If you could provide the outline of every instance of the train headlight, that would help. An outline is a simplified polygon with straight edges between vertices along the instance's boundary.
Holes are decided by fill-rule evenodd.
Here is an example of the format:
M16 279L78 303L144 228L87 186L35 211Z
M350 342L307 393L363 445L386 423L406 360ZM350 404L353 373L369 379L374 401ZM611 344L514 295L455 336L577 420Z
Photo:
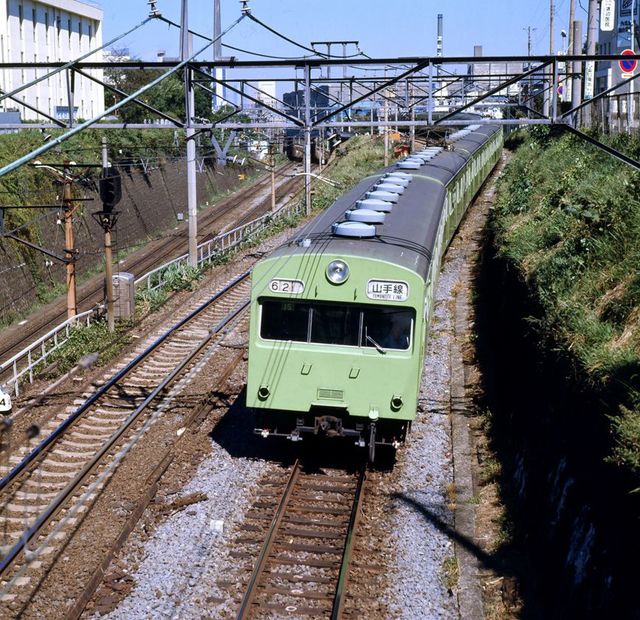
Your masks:
M326 272L326 276L329 281L334 284L341 284L348 279L350 272L348 265L343 260L333 260L327 267Z

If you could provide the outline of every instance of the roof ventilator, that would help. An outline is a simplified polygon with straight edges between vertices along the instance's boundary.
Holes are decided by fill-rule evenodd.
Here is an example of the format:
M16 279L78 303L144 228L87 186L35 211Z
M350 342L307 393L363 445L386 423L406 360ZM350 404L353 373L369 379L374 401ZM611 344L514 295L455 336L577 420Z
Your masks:
M405 189L404 185L396 184L390 181L389 182L383 181L384 182L379 182L373 187L377 191L385 191L398 194L403 194Z
M350 221L366 223L367 224L384 224L385 218L386 216L384 212L377 211L365 208L358 209L346 211L345 218Z
M369 209L386 213L392 212L393 208L393 204L384 200L376 199L369 198L356 201L356 209Z
M396 203L399 197L398 194L390 192L385 191L381 191L373 190L375 191L370 191L366 193L366 198L378 199L387 202Z
M396 163L396 168L401 169L418 170L422 164L418 161L414 161L404 160Z
M375 226L361 222L347 221L348 222L334 223L332 226L332 232L335 236L355 238L365 238L374 237L376 233Z

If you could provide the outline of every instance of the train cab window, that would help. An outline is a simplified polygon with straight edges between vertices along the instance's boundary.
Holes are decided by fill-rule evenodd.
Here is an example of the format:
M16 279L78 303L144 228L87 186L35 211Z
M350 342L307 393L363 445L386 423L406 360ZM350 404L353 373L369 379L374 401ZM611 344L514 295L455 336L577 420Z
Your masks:
M374 347L381 349L407 350L410 346L415 316L415 309L384 306L361 306L353 304L312 303L300 301L262 299L260 303L261 309L260 335L262 339L348 346Z
M361 338L361 346L387 349L406 350L410 347L412 328L416 312L412 309L401 309L389 307L379 307L363 310L363 324Z
M262 338L273 340L284 340L300 342L308 342L308 328L310 304L297 302L288 302L277 300L263 300L261 303L262 313L260 334Z
M331 305L316 305L312 308L311 321L311 342L315 343L334 344L352 346L357 346L360 322L360 308Z

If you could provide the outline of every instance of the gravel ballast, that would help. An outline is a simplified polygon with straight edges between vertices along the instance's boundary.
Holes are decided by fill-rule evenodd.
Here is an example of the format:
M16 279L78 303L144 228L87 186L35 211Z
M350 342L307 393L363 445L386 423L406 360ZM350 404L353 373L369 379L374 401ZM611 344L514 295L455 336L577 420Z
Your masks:
M370 476L374 491L362 509L375 524L377 542L371 552L371 561L387 568L382 587L377 589L379 604L369 617L416 618L459 618L453 535L455 492L451 437L451 348L455 333L455 304L451 301L459 294L470 295L469 289L460 290L465 261L464 254L450 251L441 273L436 293L436 304L426 354L418 414L407 442L398 452L396 464L391 471L376 471ZM283 469L275 453L271 460L244 445L239 449L230 444L246 442L247 420L241 404L235 404L224 418L223 441L214 432L209 454L200 462L190 482L172 494L165 492L161 499L166 503L198 493L207 498L170 515L147 535L136 528L118 561L129 567L134 586L128 596L103 618L118 619L137 617L174 618L234 617L234 604L217 584L226 579L235 560L229 554L234 534L251 504L252 496L263 477L276 476ZM244 366L234 374L235 394L239 393L244 380ZM100 617L87 611L87 617Z

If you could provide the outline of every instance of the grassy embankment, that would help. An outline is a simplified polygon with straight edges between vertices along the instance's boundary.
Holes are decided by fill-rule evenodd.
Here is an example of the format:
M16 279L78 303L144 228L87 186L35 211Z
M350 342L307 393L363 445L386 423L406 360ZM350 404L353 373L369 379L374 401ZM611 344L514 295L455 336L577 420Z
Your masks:
M581 140L565 134L553 139L547 128L538 128L525 135L500 181L498 197L492 218L498 252L519 273L542 312L534 327L545 341L570 359L580 378L601 395L610 408L610 422L615 444L611 458L640 479L640 270L640 173ZM612 146L640 160L640 140L619 136L608 139Z
M346 144L343 155L339 156L322 174L323 178L331 181L334 185L318 180L313 180L313 213L318 212L331 204L340 195L347 191L364 177L379 169L383 164L383 146L381 140L372 140L366 136L353 138ZM90 326L76 329L67 343L57 351L51 355L48 361L51 376L58 375L74 366L84 354L93 350L100 352L98 364L103 364L114 358L128 342L127 333L130 324L120 324L117 328L115 334L109 334L104 321L98 321ZM194 290L207 269L214 265L230 260L234 251L209 264L197 268L185 266L172 268L166 279L165 287L151 293L138 296L136 313L138 319L160 308L169 298L169 293L184 290ZM243 247L257 244L262 239L297 225L303 217L299 215L274 220L268 230L248 241Z

